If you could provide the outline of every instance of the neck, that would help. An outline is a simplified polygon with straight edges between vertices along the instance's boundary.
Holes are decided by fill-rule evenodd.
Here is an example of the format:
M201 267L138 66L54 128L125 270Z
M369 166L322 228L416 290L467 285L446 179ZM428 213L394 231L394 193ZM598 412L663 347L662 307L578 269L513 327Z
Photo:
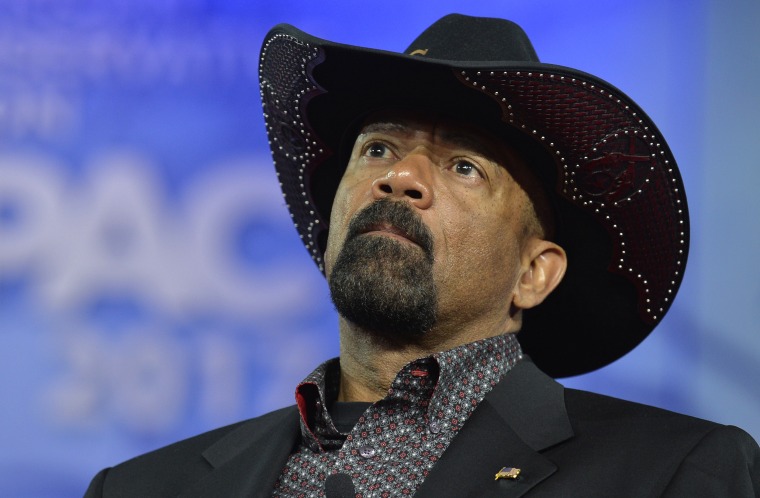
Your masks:
M519 322L512 323L507 327L490 328L487 333L461 333L454 335L431 332L420 341L395 342L372 334L355 326L341 317L339 322L340 330L340 355L341 375L338 401L357 401L374 402L386 397L391 384L399 371L410 362L416 359L472 342L508 332L516 332L519 328Z

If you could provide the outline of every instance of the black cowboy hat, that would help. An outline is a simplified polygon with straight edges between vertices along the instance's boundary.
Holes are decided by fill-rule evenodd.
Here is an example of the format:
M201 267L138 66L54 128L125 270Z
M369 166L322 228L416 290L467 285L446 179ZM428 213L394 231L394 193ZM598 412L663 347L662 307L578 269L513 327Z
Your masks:
M523 348L545 372L558 378L589 372L620 358L642 341L665 315L681 282L688 251L688 213L683 184L671 151L653 123L629 97L603 80L574 69L540 63L526 34L514 23L499 19L448 15L427 28L403 54L334 43L308 35L289 25L278 25L267 34L261 51L260 80L265 119L277 174L294 223L307 249L322 272L332 202L361 118L374 111L392 109L431 110L475 122L523 149L545 187L555 211L556 240L568 253L568 269L564 280L542 305L526 312L519 336Z

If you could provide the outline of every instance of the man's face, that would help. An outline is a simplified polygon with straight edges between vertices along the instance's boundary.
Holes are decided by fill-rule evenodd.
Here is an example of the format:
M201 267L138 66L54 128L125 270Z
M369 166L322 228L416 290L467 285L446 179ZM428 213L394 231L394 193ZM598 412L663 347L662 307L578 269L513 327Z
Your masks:
M346 171L339 186L332 209L328 242L325 258L327 275L336 308L344 318L365 330L395 340L414 340L431 333L448 334L474 334L471 328L477 326L500 327L512 314L512 299L520 272L528 263L523 255L525 242L531 237L527 221L532 209L529 198L511 172L525 172L525 166L514 150L476 127L405 113L383 113L367 121L356 140Z

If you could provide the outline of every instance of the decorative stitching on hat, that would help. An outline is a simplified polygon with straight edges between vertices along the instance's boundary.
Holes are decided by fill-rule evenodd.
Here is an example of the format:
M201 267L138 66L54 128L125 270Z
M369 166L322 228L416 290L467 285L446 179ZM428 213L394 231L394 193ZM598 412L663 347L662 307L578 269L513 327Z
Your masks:
M324 272L324 263L317 241L317 233L320 223L319 216L308 194L305 182L305 172L311 169L330 153L326 146L319 142L302 117L302 109L311 98L324 92L310 77L310 68L319 63L325 57L320 49L286 34L276 34L266 42L262 50L260 67L261 97L269 142L284 198L292 219L301 239L320 270ZM301 70L295 79L283 81L290 73L295 61ZM298 191L297 199L288 198L286 191ZM299 219L307 219L309 224L305 226L297 224ZM299 166L294 170L290 165L294 160ZM290 185L287 189L284 184Z
M670 153L650 130L651 123L630 105L607 90L575 77L522 71L487 71L463 70L456 73L460 81L492 97L502 108L503 120L537 139L549 148L561 169L558 192L575 204L591 212L617 241L610 270L624 276L639 289L639 313L646 322L654 325L670 306L682 273L687 238L683 205L683 190L679 176L671 166ZM626 233L625 227L638 226L631 219L639 218L642 210L654 210L656 223L640 229L635 233ZM663 248L652 248L647 242L651 230L667 241ZM671 217L672 210L665 205L670 202L679 207L675 218ZM661 270L647 275L639 269L647 267ZM556 143L566 144L566 151L559 150ZM616 151L627 150L627 155Z

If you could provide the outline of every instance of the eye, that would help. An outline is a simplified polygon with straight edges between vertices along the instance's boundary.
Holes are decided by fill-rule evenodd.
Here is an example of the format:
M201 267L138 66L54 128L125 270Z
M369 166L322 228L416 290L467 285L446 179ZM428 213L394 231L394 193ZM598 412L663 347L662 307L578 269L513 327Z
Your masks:
M460 175L469 177L478 176L482 176L476 166L472 163L464 160L460 160L454 165L453 169L456 173Z
M389 148L381 142L371 142L366 145L364 155L375 158L381 158L386 157L389 152Z

